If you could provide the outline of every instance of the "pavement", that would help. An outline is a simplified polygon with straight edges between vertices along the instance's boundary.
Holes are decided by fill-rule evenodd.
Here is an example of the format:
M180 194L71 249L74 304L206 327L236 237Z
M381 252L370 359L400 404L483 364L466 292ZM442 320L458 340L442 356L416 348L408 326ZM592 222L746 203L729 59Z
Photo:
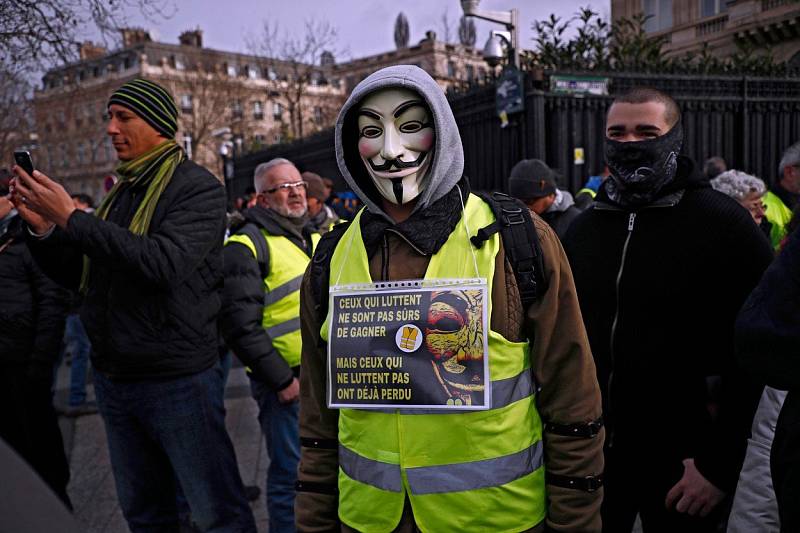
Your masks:
M71 470L71 476L68 492L73 504L75 517L86 533L124 533L129 531L118 503L110 462L104 426L100 414L90 414L74 418L60 416L59 421ZM235 449L240 473L245 485L258 485L261 490L260 498L251 504L259 532L268 532L268 524L265 496L266 470L269 462L257 418L258 408L250 393L249 380L240 364L235 363L230 372L226 388L226 425ZM57 373L55 401L56 406L66 406L69 386L69 366L62 364ZM93 385L89 384L87 388L88 401L95 401Z
M104 426L99 413L72 418L63 416L59 418L67 456L70 462L71 476L68 492L73 504L75 517L86 533L125 533L129 531L118 504L109 458ZM268 520L265 497L266 470L269 463L262 434L257 420L258 408L250 393L249 381L241 364L234 359L234 365L230 372L226 388L226 425L235 449L240 473L245 485L257 485L262 490L259 499L250 503L259 532L268 532ZM56 406L66 406L69 392L69 366L61 365L57 376L55 402ZM93 387L90 383L87 387L88 401L94 401ZM641 524L638 517L632 533L642 533Z

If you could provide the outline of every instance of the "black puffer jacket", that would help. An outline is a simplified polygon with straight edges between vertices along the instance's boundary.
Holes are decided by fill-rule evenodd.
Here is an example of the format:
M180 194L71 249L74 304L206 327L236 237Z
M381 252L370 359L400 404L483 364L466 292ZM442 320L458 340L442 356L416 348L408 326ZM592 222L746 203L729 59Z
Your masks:
M225 279L220 325L227 344L248 367L253 378L265 383L275 390L281 390L290 384L299 371L299 367L292 369L274 347L270 338L262 326L264 295L264 278L258 263L250 250L241 244L229 243L224 249ZM244 212L245 223L251 223L273 235L286 237L310 257L312 244L309 225L303 229L302 236L279 222L279 215L270 210L257 206ZM269 272L270 263L282 258L265 257L265 272Z
M81 317L92 343L94 368L113 378L126 380L175 377L199 372L212 366L219 356L217 319L222 285L222 246L225 228L225 192L223 186L205 169L188 160L178 167L158 203L147 236L136 236L127 229L147 187L127 188L120 192L106 222L79 210L72 214L64 230L57 230L48 238L38 241L31 239L31 249L38 263L46 273L68 288L77 288L80 284L83 252L91 258L91 274Z
M0 311L0 364L14 364L27 365L30 373L40 377L52 377L53 366L58 357L63 334L67 309L68 293L47 277L32 258L25 242L27 234L21 219L15 216L0 237Z
M761 390L737 370L734 357L734 322L738 310L772 259L769 243L748 214L736 201L710 188L695 171L693 162L682 157L676 179L658 202L634 212L612 204L602 188L595 204L574 220L563 242L573 271L581 307L602 388L609 443L628 455L630 467L656 476L656 469L682 469L681 460L694 457L698 470L717 487L727 491L735 487L752 418ZM708 410L707 377L722 376L719 416L713 421Z

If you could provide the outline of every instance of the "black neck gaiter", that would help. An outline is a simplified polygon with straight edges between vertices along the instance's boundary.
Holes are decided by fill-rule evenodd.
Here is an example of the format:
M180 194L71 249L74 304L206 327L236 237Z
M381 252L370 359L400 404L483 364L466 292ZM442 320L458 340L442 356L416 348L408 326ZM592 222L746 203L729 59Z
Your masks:
M657 198L661 190L675 178L678 165L678 156L682 146L683 134L681 124L679 121L668 133L654 139L631 142L622 142L606 138L606 161L611 172L610 179L606 180L604 186L610 200L621 206L630 207L639 207L647 205Z

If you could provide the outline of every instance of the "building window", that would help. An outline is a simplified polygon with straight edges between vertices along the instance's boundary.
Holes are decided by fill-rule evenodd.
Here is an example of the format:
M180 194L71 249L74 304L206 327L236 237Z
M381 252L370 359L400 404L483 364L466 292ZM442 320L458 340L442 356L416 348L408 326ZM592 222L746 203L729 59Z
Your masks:
M280 144L282 140L282 136L280 133L276 133L274 136L274 144Z
M727 4L728 0L700 0L700 17L702 18L714 16L727 11Z
M671 28L673 24L672 9L672 0L643 0L643 11L647 19L645 23L645 31L650 32L656 32Z
M173 65L176 70L185 70L185 65L184 61L181 57L177 56L172 56L172 61Z
M330 82L331 86L337 89L339 89L341 86L341 79L339 78L332 78Z
M90 160L94 162L102 162L105 160L104 157L105 155L102 149L103 140L97 140L95 141L90 141L90 149L91 151L90 156Z
M187 114L191 114L193 110L193 104L192 95L188 94L183 94L180 98L180 103L182 112Z
M231 63L227 64L227 75L230 77L236 77L237 75L237 66L234 64L229 64Z
M457 77L456 76L456 67L454 62L452 61L448 61L447 66L447 73L448 77L453 78Z
M469 82L474 80L474 68L473 66L469 64L465 66L466 72L466 78Z
M253 80L258 79L258 70L257 68L252 66L248 66L247 69L247 74L248 78Z
M277 80L277 74L275 70L271 67L268 67L264 69L264 77L269 80L273 81Z
M187 158L191 160L193 156L192 151L193 144L192 143L192 135L186 132L183 136L183 147L186 154Z
M315 106L313 111L314 113L314 120L315 124L320 125L322 124L323 119L323 115L322 108L319 106Z
M79 166L84 164L85 160L85 146L83 142L79 141L76 146L76 164Z
M262 134L255 134L253 137L253 150L257 150L261 148L265 145L265 136Z
M277 121L281 121L282 120L283 108L282 104L278 102L274 102L272 108L273 119Z
M237 119L241 119L243 117L243 113L242 104L240 100L234 100L231 105L232 109L232 114L233 118Z
M110 137L106 137L103 144L104 152L106 161L112 161L114 158L115 151L112 144Z
M56 152L53 146L49 145L46 150L47 162L47 168L51 170L56 167L56 161L57 157Z
M126 57L123 61L123 66L124 70L127 70L131 68L132 66L132 61L130 57Z
M261 101L256 101L254 102L253 103L253 118L256 120L261 120L264 118L263 109L263 105Z
M68 168L70 165L68 151L68 147L66 143L62 143L61 146L61 164L62 168Z

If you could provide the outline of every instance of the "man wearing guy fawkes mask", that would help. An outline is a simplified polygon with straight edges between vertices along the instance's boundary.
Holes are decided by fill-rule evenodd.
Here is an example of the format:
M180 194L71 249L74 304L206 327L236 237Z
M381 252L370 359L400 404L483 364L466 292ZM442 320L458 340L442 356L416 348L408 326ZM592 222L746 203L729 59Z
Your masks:
M415 66L396 66L380 70L363 80L354 90L337 119L335 141L340 173L366 206L350 224L339 224L322 239L303 281L301 311L303 341L300 428L302 445L295 510L299 530L449 531L458 530L517 531L599 531L603 430L600 423L600 394L566 257L549 225L535 217L549 288L525 310L499 234L491 238L492 246L472 247L461 221L466 216L471 236L495 219L486 202L471 193L463 172L464 158L460 135L443 91L427 73ZM332 311L327 306L329 286L387 280L461 278L474 276L472 249L476 265L491 283L488 352L492 399L489 411L442 411L329 409L326 402L327 329L322 327ZM465 342L463 358L437 351L442 334L425 339L429 352L440 356L430 377L431 386L457 403L467 403L463 375L471 343ZM518 368L500 379L501 357ZM464 255L453 256L456 249L470 254L468 265ZM455 338L464 332L443 328Z
M738 203L710 188L691 160L680 154L683 138L679 108L670 96L652 89L637 88L616 98L609 110L606 125L606 160L612 174L600 188L593 205L574 220L563 242L572 267L602 391L607 430L605 488L602 515L604 531L630 531L638 512L645 531L716 531L723 500L735 487L752 418L761 390L737 369L732 349L735 315L772 258L768 242ZM718 398L709 394L710 382L720 382Z

